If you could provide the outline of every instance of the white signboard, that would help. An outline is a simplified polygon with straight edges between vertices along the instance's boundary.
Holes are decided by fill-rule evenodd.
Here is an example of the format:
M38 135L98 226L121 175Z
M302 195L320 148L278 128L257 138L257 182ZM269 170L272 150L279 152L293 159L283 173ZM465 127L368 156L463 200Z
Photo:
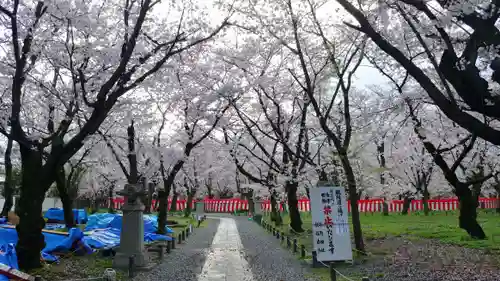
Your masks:
M331 261L352 260L352 250L348 217L348 213L347 202L344 188L338 187L319 187L310 189L310 199L312 219L313 243L314 249L317 254L317 260L324 262Z

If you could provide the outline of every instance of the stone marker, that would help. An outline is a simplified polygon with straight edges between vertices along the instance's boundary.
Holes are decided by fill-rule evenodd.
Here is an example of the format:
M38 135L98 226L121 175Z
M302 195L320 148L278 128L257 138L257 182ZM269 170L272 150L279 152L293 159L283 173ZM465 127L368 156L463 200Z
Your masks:
M195 209L196 209L195 211L197 215L200 215L204 213L204 202L202 201L197 201L195 204Z
M195 203L195 207L196 219L198 223L197 227L199 227L203 219L204 213L204 202L202 201L198 201Z
M114 270L110 268L106 268L104 272L103 277L104 281L116 281L116 274L115 270Z
M120 246L113 260L113 267L122 268L129 268L129 258L134 255L134 267L145 267L147 264L147 255L144 246L144 227L143 216L144 206L139 197L146 195L145 191L140 189L139 185L130 184L126 184L124 190L116 193L123 196L127 199L122 209L123 214L122 221L122 227L120 235Z
M261 204L264 202L260 200L258 200L254 202L254 211L255 215L262 215L262 211Z

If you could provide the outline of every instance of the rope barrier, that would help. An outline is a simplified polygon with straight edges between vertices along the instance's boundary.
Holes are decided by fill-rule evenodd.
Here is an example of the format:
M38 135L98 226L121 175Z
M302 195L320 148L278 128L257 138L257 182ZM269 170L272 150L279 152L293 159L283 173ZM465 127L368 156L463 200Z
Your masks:
M333 268L333 269L337 275L338 274L341 277L348 281L356 281L352 279L343 274L339 271L337 269ZM318 262L327 268L332 268L328 265L327 265L321 261L318 260Z
M336 269L332 266L327 265L323 262L316 259L317 262L327 268L329 268L335 272L335 274L348 281L356 281L348 277L337 269ZM370 252L364 251L360 251L356 249L351 249L355 252L361 253L364 255L372 256L374 255ZM265 229L265 225L272 225L272 223L268 221L264 220L261 223L261 227L263 224ZM302 233L301 235L297 235L294 231L294 236L297 237L308 235L307 233ZM370 280L366 277L364 277L363 280ZM336 280L335 277L332 277L332 280ZM313 251L315 250L317 249L313 249ZM289 237L286 238L289 239Z

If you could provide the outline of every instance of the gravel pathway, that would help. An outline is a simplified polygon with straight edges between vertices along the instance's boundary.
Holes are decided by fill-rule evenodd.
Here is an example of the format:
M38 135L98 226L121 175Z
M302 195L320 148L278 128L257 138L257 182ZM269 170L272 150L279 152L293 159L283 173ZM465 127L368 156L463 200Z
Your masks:
M185 244L177 245L175 249L169 254L165 254L165 260L151 271L147 272L143 272L137 275L133 280L140 281L163 281L167 280L192 281L196 281L201 271L211 247L213 239L218 228L219 223L219 219L207 219L207 226L200 228L195 228L193 234L189 236Z
M234 280L243 281L254 281L254 279L247 262L244 258L244 253L243 248L235 221L233 218L220 218L220 223L217 231L212 243L210 252L207 257L198 281L230 281Z
M289 252L281 247L278 242L255 223L243 217L217 216L208 216L210 222L205 228L198 229L188 238L187 243L178 247L170 254L166 255L166 259L152 271L140 273L134 280L158 281L163 280L202 281L318 281L317 279L311 278L306 266Z
M254 222L250 221L243 217L235 217L241 241L244 248L245 259L247 260L253 273L254 281L317 281L318 279L312 277L308 266L299 261L291 252L285 249L280 245L278 240L270 235L261 227Z
M491 255L483 250L466 248L457 246L444 244L434 240L412 240L401 237L387 237L389 238L369 241L368 248L381 250L386 253L365 258L367 260L339 270L345 274L352 276L370 276L370 280L383 281L398 281L403 280L414 281L500 281L500 272L498 256Z
M144 280L159 281L167 280L202 281L318 281L311 272L310 266L300 261L280 245L279 241L254 222L242 217L211 215L207 226L196 230L188 239L187 243L180 246L167 255L165 260L152 271L139 274L134 280ZM410 240L403 237L388 237L384 239L366 241L369 250L374 253L363 260L357 259L353 265L345 264L335 268L350 278L346 280L360 280L362 276L367 276L374 281L500 281L500 261L498 257L484 251L443 244L433 240ZM347 281L341 277L339 280Z

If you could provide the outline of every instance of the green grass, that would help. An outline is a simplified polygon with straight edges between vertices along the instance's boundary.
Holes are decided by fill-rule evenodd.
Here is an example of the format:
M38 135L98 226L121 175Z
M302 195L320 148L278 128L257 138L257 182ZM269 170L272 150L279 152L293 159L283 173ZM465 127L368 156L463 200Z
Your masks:
M166 220L176 221L180 224L176 225L170 226L174 231L177 229L185 229L190 224L192 224L195 229L197 225L197 221L190 216L186 218L182 212L174 214L169 214L169 215ZM200 224L200 227L204 227L208 224L207 219Z
M478 220L489 238L485 240L475 240L470 238L465 231L458 227L458 212L435 212L426 217L421 213L412 213L406 216L400 214L392 213L388 216L384 216L379 213L362 213L360 218L365 242L376 239L380 239L394 237L404 237L411 240L435 239L443 243L470 248L482 249L492 254L500 254L500 215L493 212L480 212ZM296 238L299 244L305 246L307 252L306 257L306 261L311 259L310 252L313 247L312 234L312 220L309 213L302 213L301 216L305 233L297 234L291 231L288 225L290 221L288 216L283 216L283 225L276 228L291 238ZM378 248L374 246L370 247L370 243L366 243L367 247L367 252L374 256L385 256L394 253L392 248ZM312 269L312 274L323 280L329 280L329 273L327 268ZM362 277L352 273L349 277L355 280L361 280ZM267 214L262 220L270 223L270 218ZM361 257L354 252L353 254L354 258L366 259ZM351 237L352 235L352 225L351 227Z
M27 272L33 276L39 275L46 280L69 280L81 278L98 277L102 276L106 268L112 268L112 258L108 257L100 257L98 253L91 254L93 255L79 256L71 256L61 257L59 263L50 264L46 264L41 268ZM115 269L116 273L116 281L127 280L127 272L119 269Z
M430 216L418 215L403 216L394 214L386 217L380 215L368 216L361 216L362 228L366 238L380 238L388 235L399 236L404 235L417 238L436 239L444 243L462 246L469 248L476 248L487 249L496 252L500 252L500 216L489 213L480 213L478 220L488 236L487 240L477 240L470 238L466 232L458 227L458 214L455 212L451 212L447 215L443 213L436 213Z
M329 281L331 280L330 276L329 269L323 268L312 268L311 272L309 275L311 276L305 276L308 277L313 277L321 279L319 280ZM352 273L347 276L350 280L357 281L361 281L364 276L360 273ZM337 276L337 280L342 281L350 281L340 276ZM377 277L383 277L383 275L377 274Z
M188 227L189 223L194 224L194 220L191 219L193 218L188 218L181 216L168 216L167 219L169 221L175 221L179 224L173 225L168 225L169 227L173 229L180 228L184 229L184 228Z
M485 240L475 240L470 238L465 231L458 227L458 214L455 212L436 212L428 216L416 212L406 216L394 213L384 217L381 213L365 214L361 214L360 218L364 237L366 239L372 239L383 238L389 236L406 236L412 238L417 238L436 239L442 242L472 248L477 248L486 249L496 252L500 252L500 215L485 212L480 214L478 220L489 238ZM302 213L303 228L307 231L297 235L289 231L289 216L283 216L283 225L277 228L281 231L283 231L290 237L295 238L308 249L312 248L312 221L309 213ZM265 221L269 221L269 217L265 217Z

